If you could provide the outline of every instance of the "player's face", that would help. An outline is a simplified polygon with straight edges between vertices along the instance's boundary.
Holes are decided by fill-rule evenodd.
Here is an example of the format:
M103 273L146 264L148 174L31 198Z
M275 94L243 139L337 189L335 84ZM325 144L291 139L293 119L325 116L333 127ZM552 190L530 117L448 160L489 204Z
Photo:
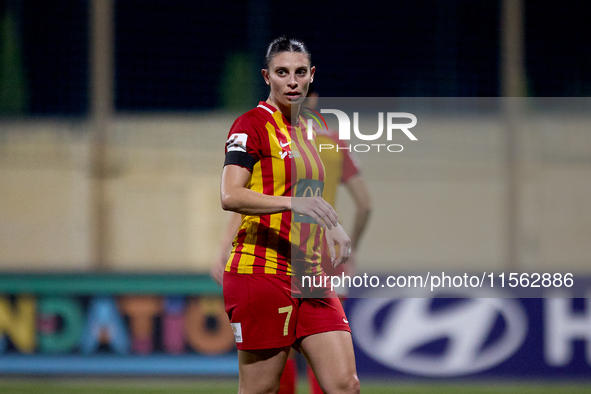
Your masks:
M297 52L281 52L274 56L267 70L263 70L263 75L266 82L271 87L270 97L277 105L290 107L301 104L305 98L310 83L313 79L315 67L310 67L308 55Z

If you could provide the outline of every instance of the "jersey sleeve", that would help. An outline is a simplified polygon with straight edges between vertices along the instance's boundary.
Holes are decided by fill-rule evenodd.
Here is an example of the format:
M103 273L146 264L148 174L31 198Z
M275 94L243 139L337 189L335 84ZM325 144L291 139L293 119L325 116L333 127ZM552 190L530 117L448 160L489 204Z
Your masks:
M352 157L351 153L346 150L342 150L343 154L342 170L341 183L346 184L351 178L359 173L359 167L354 157Z
M255 119L245 114L237 119L234 123L229 132L227 141L226 141L224 166L229 165L237 165L247 169L252 172L254 165L260 160L261 154L260 139L257 131Z

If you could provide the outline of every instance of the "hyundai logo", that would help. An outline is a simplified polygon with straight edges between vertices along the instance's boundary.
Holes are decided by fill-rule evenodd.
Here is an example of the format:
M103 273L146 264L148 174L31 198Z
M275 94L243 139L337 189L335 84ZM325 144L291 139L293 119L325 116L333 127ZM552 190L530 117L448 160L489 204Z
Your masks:
M351 327L356 342L369 356L386 366L408 373L425 376L446 377L467 375L488 369L505 361L517 351L525 339L527 328L526 316L520 304L515 299L491 298L468 298L456 299L412 298L382 299L361 299L354 305L350 315Z

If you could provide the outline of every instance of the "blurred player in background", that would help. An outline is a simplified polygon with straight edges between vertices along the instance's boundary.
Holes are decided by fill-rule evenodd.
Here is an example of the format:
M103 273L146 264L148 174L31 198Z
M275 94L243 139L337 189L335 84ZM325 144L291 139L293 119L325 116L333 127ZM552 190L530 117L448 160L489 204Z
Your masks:
M367 224L371 207L370 196L365 182L360 173L358 162L347 149L325 149L318 151L325 168L324 188L323 197L331 206L335 206L339 184L344 185L354 202L355 206L355 213L351 241L352 251L347 263L333 268L328 247L325 238L322 247L322 255L321 266L325 273L330 276L343 274L351 276L355 274L355 261L354 256ZM232 244L238 232L242 219L240 214L232 212L221 242L219 252L210 273L217 284L222 285L224 270L232 249ZM280 394L295 394L296 390L297 377L296 353L292 350L286 364L280 383ZM331 130L316 128L316 146L324 145L343 146L339 142L337 133ZM319 96L311 84L308 91L308 97L302 106L314 109L317 107ZM322 391L309 365L307 373L311 394L321 394ZM344 302L348 294L348 289L343 287L335 289L340 299Z
M336 266L347 261L351 251L351 240L339 223L336 211L321 197L325 172L314 142L307 138L306 123L300 115L300 109L314 76L310 53L301 41L280 37L269 45L262 74L270 90L268 99L237 119L230 130L226 144L226 156L221 184L221 200L223 208L242 215L231 253L223 273L224 302L235 336L238 352L240 393L279 392L280 381L291 347L301 351L313 369L323 390L332 393L358 393L360 389L356 371L353 346L348 321L335 292L329 287L302 288L295 273L321 275L321 240L325 238L330 251L331 262ZM306 190L314 186L314 196L306 197Z
M319 149L319 155L325 167L325 173L323 197L331 206L335 207L339 185L344 185L355 204L355 214L352 232L350 232L352 251L346 264L342 264L336 267L332 264L328 246L325 239L322 246L322 253L321 266L327 276L340 276L344 274L350 276L355 275L355 256L359 243L367 225L371 208L371 201L369 192L366 184L360 173L359 163L349 150L347 145L340 142L337 132L329 129L317 127L316 132L316 147L331 145L335 148L327 149ZM322 390L315 377L312 370L308 364L307 374L311 394L322 394ZM313 109L317 108L319 95L311 84L304 106ZM334 288L342 302L346 300L349 288L343 287ZM282 381L287 380L282 377ZM337 151L336 146L340 147Z
M323 246L322 268L327 275L341 275L344 271L345 275L353 275L355 265L354 256L367 224L371 208L371 200L367 186L361 175L358 161L351 152L347 144L343 144L338 138L338 133L331 130L322 129L318 127L316 131L316 146L325 145L339 146L339 150L335 148L327 149L319 149L319 155L325 167L325 175L323 197L332 207L336 206L337 193L339 185L344 185L355 204L355 213L353 227L351 235L352 252L347 263L336 267L332 266L327 244ZM316 109L319 96L311 84L304 107ZM346 296L347 289L341 289L339 295Z

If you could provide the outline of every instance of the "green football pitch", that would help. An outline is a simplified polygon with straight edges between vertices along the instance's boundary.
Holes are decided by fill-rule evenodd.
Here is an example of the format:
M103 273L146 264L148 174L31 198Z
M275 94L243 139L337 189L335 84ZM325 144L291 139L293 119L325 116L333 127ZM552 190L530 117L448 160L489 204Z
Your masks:
M187 394L192 393L215 394L237 393L237 380L177 380L169 378L158 379L154 378L149 378L145 380L133 379L69 380L43 380L35 379L29 382L23 379L15 380L7 380L0 378L0 393L5 394L138 394ZM428 393L445 394L467 394L472 393L495 394L548 394L563 393L576 394L591 393L591 383L586 384L532 383L502 383L492 382L457 384L448 383L430 384L406 382L398 383L392 382L362 381L362 393L373 394L399 393L404 394L424 394ZM305 382L301 380L298 390L298 394L307 394L307 388Z

